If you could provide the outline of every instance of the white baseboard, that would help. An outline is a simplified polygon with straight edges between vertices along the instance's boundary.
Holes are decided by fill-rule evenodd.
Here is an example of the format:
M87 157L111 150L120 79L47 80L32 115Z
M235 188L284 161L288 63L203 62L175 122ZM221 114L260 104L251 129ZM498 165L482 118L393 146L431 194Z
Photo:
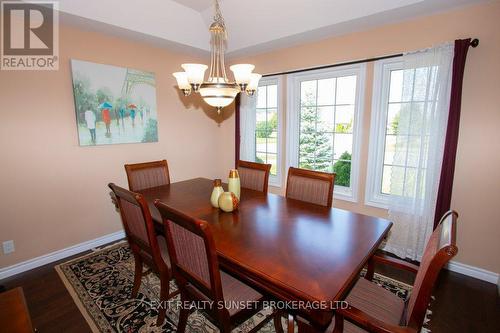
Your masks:
M497 284L499 280L499 274L480 268L461 263L452 261L451 260L447 266L448 270L462 274L482 280L488 282L492 283Z
M0 280L53 262L60 260L65 258L91 249L124 238L125 234L123 230L91 240L43 255L8 267L0 268Z

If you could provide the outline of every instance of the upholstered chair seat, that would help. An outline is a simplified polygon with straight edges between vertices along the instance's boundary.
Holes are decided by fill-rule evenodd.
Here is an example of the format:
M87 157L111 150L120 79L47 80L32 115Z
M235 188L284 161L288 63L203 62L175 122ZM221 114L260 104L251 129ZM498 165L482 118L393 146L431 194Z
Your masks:
M229 274L224 272L225 271L220 271L221 283L223 297L225 302L229 304L238 304L241 302L256 302L264 300L264 296L254 289L236 279ZM204 296L203 292L191 284L189 284L190 290L195 292L201 299L206 301L210 301L210 299ZM228 310L229 316L236 316L244 309L237 307L230 307ZM211 315L208 312L207 315Z
M252 288L236 279L230 275L222 271L221 271L222 293L223 291L224 300L229 303L238 304L235 302L257 301L262 300L264 296ZM230 316L233 316L243 309L236 307L232 307L228 309Z
M403 300L393 293L361 277L357 282L346 299L349 305L353 306L375 318L384 322L397 326L399 325L403 314L405 305ZM366 333L367 331L346 320L344 323L344 332L349 333ZM335 322L333 319L330 326L325 332L333 332Z

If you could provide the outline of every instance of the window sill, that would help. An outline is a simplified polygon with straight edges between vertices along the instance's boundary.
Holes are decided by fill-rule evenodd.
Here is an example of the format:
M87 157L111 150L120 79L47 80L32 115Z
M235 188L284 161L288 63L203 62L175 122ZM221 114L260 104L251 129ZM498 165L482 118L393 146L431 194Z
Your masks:
M386 209L387 211L388 207L389 209L387 200L383 200L367 199L364 204L367 206L384 209Z
M339 199L337 200L339 200L351 202L356 203L357 201L357 197L356 199L353 195L345 193L346 192L337 192L334 190L333 196L333 200Z
M350 187L346 187L338 185L335 185L333 191L333 197L334 201L336 199L345 201L350 202L357 203L357 197L352 188Z
M269 187L273 187L279 189L283 188L282 187L281 181L277 179L273 179L273 177L270 177L269 180L268 185Z
M356 197L349 193L337 191L336 192L334 188L333 199L334 200L340 200L355 203L359 202L358 201ZM270 180L268 186L271 193L282 193L282 195L285 195L284 192L286 188L277 182L274 182Z

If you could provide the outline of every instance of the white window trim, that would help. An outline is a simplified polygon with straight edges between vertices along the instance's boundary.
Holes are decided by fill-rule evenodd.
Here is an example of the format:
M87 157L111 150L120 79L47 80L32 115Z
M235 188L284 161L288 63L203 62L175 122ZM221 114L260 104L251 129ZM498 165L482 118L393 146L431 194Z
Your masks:
M276 84L277 86L277 110L278 118L277 141L277 156L276 160L277 166L276 165L277 174L275 175L270 174L269 179L269 186L280 187L282 186L282 152L283 128L284 118L282 110L283 110L283 100L282 95L283 91L283 80L282 76L270 76L268 77L263 77L259 82L259 86L271 85Z
M403 69L403 64L400 58L376 61L374 67L373 92L372 101L370 133L366 186L365 195L365 205L387 209L391 195L381 193L384 160L387 113L386 106L388 102L390 85L390 71Z
M365 91L366 64L361 64L341 66L333 68L324 69L289 75L287 79L287 92L288 96L287 111L287 150L286 167L287 171L290 166L297 167L298 163L299 136L300 126L300 81L325 79L334 77L354 75L357 75L356 98L353 123L353 148L351 162L351 185L350 189L342 186L334 186L334 195L336 199L353 202L358 202L359 173L360 159L360 148L362 141L362 129Z

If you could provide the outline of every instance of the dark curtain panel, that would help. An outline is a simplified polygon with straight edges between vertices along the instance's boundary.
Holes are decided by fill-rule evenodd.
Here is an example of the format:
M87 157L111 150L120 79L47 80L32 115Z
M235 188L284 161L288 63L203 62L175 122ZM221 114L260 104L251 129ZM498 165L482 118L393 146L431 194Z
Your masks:
M454 175L459 132L461 105L462 90L464 71L468 49L470 45L471 39L455 40L452 80L450 106L446 136L445 141L445 148L444 153L436 206L434 226L435 227L444 213L450 209Z
M238 94L235 99L235 169L237 166L237 162L239 161L240 157L240 94Z

